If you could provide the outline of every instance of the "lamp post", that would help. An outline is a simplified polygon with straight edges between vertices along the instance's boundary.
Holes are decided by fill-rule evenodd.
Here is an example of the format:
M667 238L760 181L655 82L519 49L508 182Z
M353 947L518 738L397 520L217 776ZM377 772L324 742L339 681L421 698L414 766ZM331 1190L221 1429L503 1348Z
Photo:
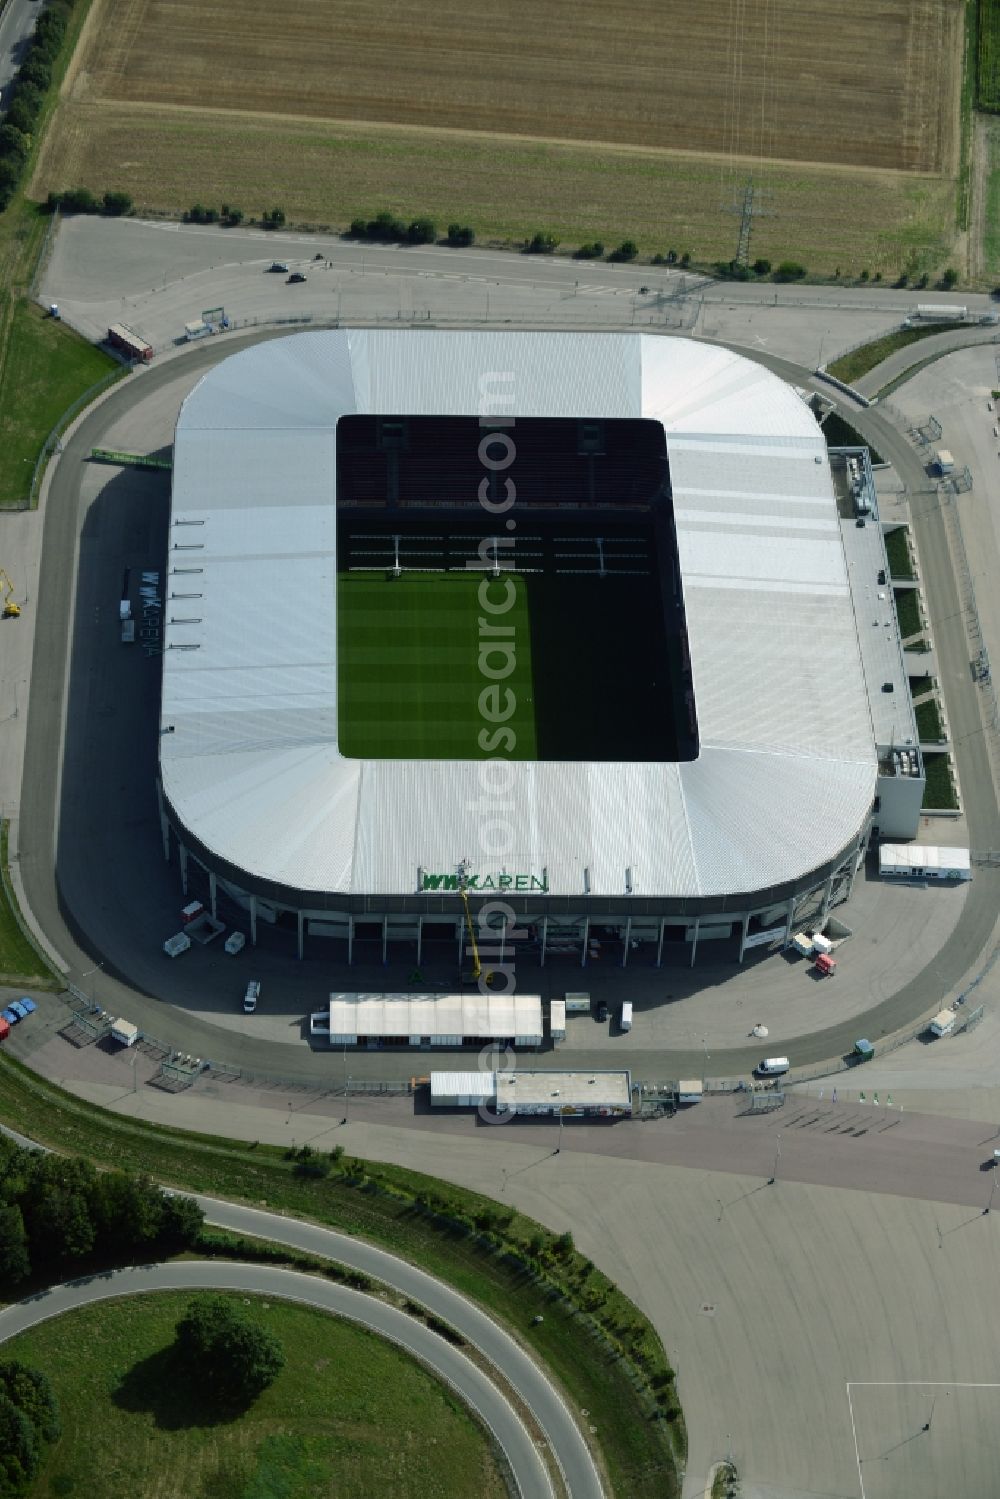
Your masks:
M81 977L81 985L94 974L103 969L103 960L90 970L86 971ZM94 987L92 984L90 995L92 1004L95 1003Z
M780 1130L776 1138L776 1147L772 1175L769 1180L768 1184L772 1185L776 1183L778 1166L780 1155Z

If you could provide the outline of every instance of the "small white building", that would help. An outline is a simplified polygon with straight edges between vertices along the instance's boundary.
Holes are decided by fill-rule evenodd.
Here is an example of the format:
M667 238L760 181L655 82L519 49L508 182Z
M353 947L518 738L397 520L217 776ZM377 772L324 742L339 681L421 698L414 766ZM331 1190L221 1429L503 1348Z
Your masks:
M447 1047L456 1048L508 1042L520 1048L539 1048L543 1038L542 1005L540 996L519 993L501 994L472 992L465 994L359 994L335 993L330 996L328 1011L312 1015L310 1029L313 1036L327 1033L331 1047Z
M882 844L879 848L879 863L880 875L886 878L967 881L971 880L971 862L969 849L933 846Z
M475 1107L488 1104L499 1113L557 1117L627 1117L632 1113L631 1077L628 1070L556 1071L516 1068L500 1071L458 1072L431 1072L431 1104L440 1107Z

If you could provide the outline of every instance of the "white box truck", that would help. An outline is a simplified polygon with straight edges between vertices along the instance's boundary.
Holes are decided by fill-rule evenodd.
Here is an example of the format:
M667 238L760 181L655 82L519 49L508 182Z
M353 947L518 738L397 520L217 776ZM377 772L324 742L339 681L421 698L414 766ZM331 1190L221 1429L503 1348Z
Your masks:
M814 951L813 940L808 934L801 932L794 935L791 940L791 946L796 952L805 957L811 957Z
M167 956L174 958L191 948L191 940L186 933L181 932L174 935L166 940L163 945L163 949Z
M632 1029L633 1017L633 1004L629 1000L622 1003L619 1020L620 1031L624 1032L628 1032Z
M566 1039L566 1006L564 1000L554 999L550 1003L550 1032L553 1043L557 1043Z
M823 954L829 956L833 951L834 945L832 941L820 933L814 933L812 937L812 944L814 951L818 954Z
M698 1079L679 1080L677 1087L677 1101L679 1105L701 1102L704 1094L704 1085L702 1080Z
M575 992L565 994L565 1005L566 1013L590 1013L591 1007L591 997L589 992Z
M956 1013L950 1009L943 1009L932 1020L929 1028L932 1035L936 1037L942 1037L952 1032L956 1022Z

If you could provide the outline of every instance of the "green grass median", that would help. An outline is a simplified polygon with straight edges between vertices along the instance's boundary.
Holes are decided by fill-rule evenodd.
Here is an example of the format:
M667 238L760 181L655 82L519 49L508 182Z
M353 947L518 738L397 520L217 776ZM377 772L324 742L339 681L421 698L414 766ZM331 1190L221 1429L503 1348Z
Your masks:
M180 1495L218 1499L364 1499L376 1492L402 1499L504 1499L507 1491L487 1437L455 1394L400 1349L353 1323L289 1302L232 1296L237 1309L279 1339L287 1362L273 1384L246 1410L220 1420L175 1368L172 1353L176 1323L185 1315L192 1293L163 1292L84 1308L43 1324L4 1345L3 1354L44 1371L51 1379L59 1404L63 1433L31 1490L32 1499L91 1494L106 1499Z

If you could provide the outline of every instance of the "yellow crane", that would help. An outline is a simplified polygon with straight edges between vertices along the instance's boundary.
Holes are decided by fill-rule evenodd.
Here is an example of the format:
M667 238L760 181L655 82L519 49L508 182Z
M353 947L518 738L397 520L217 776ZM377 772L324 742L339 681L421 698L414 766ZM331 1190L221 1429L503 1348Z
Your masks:
M4 599L2 613L2 618L19 617L21 610L21 606L13 600L14 587L6 572L0 567L0 582L4 589Z
M463 903L466 923L473 960L472 969L472 979L478 983L482 973L482 968L472 920L466 885L464 879L460 887L460 893ZM492 987L493 979L493 974L491 970L486 976L485 982L487 987Z

